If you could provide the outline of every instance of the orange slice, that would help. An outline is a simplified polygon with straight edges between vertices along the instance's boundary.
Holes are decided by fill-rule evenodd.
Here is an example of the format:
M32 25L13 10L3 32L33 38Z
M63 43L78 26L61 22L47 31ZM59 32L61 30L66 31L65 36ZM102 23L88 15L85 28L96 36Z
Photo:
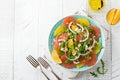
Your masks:
M117 22L118 24L118 22L120 19L120 10L116 9L111 9L107 14L106 18L107 22L111 25L115 25Z
M93 52L96 54L98 54L100 51L102 47L101 43L99 42L97 42L97 43L93 49Z
M108 13L106 19L107 17L107 22L110 24L112 24L112 21L114 17L116 9L111 9Z
M77 26L76 25L72 25L72 27L71 27L74 32L77 28Z
M120 10L117 10L113 20L112 23L112 25L116 24L120 19Z
M59 64L62 63L62 62L57 51L58 50L53 49L52 54L51 55L54 61Z
M83 26L89 26L90 24L90 22L85 18L78 18L78 22Z
M85 65L82 63L80 63L75 66L78 68L79 68Z
M60 26L55 30L54 35L54 36L59 35L59 34L64 32L66 29L65 27L61 26Z

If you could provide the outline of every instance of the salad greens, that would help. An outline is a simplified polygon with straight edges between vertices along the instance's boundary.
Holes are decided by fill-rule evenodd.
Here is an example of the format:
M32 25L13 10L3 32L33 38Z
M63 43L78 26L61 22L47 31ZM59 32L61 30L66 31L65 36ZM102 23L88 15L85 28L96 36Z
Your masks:
M79 18L78 19L72 16L69 16L64 19L62 24L55 30L54 34L55 36L54 35L53 46L53 50L55 50L59 52L59 53L60 54L56 53L57 56L58 54L57 59L54 54L53 57L56 62L59 61L60 64L60 61L62 65L67 68L72 68L78 65L79 64L83 64L85 66L91 66L95 64L97 60L97 56L101 49L100 45L99 47L95 48L97 44L98 42L99 44L100 30L97 26L95 26L91 25L89 21L89 20L82 18L83 19ZM99 67L98 70L99 72ZM84 26L83 24L84 22ZM96 50L98 51L95 51Z

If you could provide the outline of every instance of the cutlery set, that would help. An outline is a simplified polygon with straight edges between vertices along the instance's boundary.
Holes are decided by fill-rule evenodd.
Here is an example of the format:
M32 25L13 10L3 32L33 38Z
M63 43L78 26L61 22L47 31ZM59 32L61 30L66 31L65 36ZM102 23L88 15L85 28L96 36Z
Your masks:
M56 76L56 72L55 74L53 70L47 61L44 60L46 59L44 59L41 57L40 56L37 60L32 56L30 55L25 58L31 63L31 65L35 68L40 68L40 69L42 73L47 79L47 80L51 80L49 78L44 72L42 68L43 67L47 70L51 71L51 73L53 73L55 77L59 80L63 80L57 75Z
M31 63L31 65L35 68L40 68L40 70L45 77L49 80L50 80L47 76L43 71L41 65L40 63L39 65L39 63L35 58L30 55L25 58Z

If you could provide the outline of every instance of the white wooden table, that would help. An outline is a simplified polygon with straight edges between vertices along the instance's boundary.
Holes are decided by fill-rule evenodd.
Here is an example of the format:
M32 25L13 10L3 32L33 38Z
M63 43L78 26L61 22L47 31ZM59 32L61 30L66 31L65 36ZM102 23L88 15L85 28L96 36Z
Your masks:
M35 69L27 62L26 57L26 56L30 54L37 58L40 54L41 53L40 49L39 49L41 45L46 46L48 45L48 35L53 25L60 19L65 16L70 15L79 10L82 4L84 5L83 8L86 8L84 4L85 2L85 0L0 0L0 80L43 80L43 79L40 74L40 71ZM120 24L113 27L111 27L112 43L112 74L113 80L120 80L120 60L119 62L120 54L119 48L120 42ZM120 0L111 0L111 8L119 8L120 10L120 4L119 6Z

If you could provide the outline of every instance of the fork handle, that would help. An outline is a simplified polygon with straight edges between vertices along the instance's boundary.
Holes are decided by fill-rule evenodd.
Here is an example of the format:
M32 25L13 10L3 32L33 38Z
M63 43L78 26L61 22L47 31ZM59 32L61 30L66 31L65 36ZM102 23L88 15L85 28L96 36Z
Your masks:
M43 74L47 79L48 80L50 80L46 74L42 71L41 71Z
M57 75L55 74L57 73L54 73L53 69L51 72L55 75L58 80L63 80Z

